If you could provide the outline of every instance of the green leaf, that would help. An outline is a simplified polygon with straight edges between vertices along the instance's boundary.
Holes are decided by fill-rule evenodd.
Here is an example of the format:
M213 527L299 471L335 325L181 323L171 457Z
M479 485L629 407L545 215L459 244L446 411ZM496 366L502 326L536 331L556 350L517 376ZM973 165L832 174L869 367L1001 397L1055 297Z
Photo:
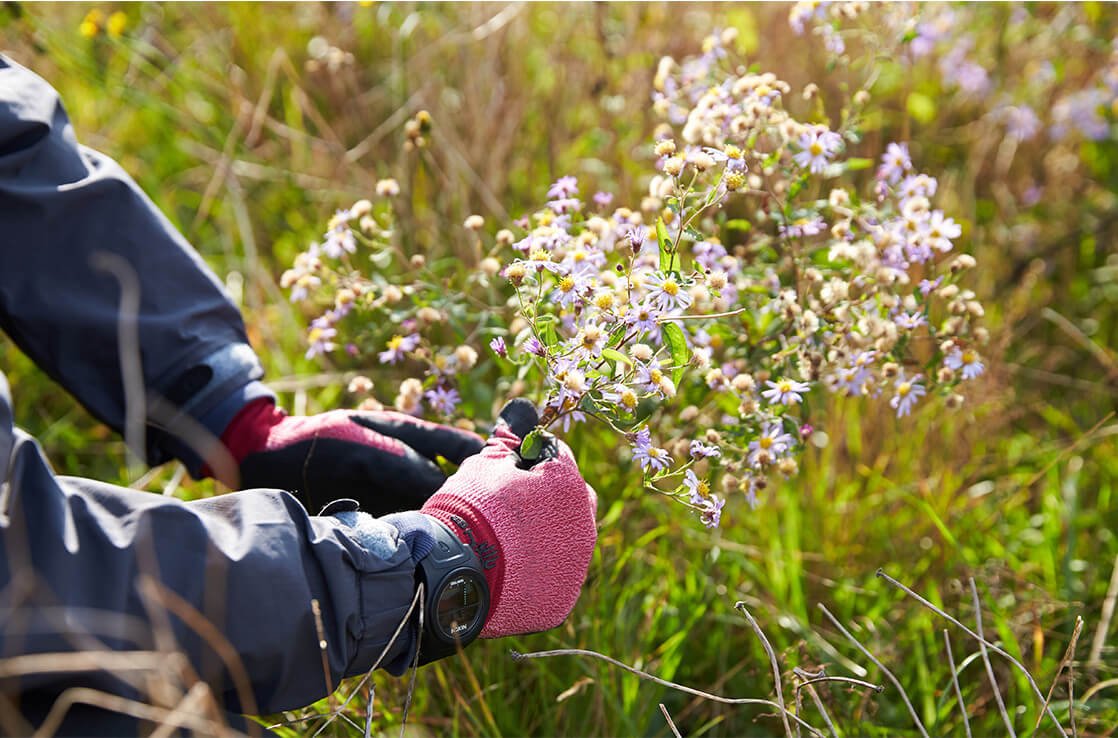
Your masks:
M659 266L661 271L668 273L675 271L675 254L671 249L671 243L662 219L658 219L656 226L656 232L659 248Z
M725 222L725 227L730 230L750 231L752 227L750 222L748 220L740 219L732 219Z
M874 165L874 160L867 158L854 157L846 160L845 163L845 167L847 171L855 171L869 168Z
M555 315L547 314L543 314L536 317L534 321L537 333L542 341L549 347L554 346L558 343L558 337L555 329L555 325L558 321Z
M544 442L543 432L540 428L535 428L525 436L521 443L519 455L528 462L539 458L543 448Z
M672 378L677 387L682 376L684 368L689 362L691 354L682 328L674 322L666 322L661 326L675 367L672 372Z
M631 359L622 353L614 349L608 348L603 348L602 353L603 357L613 361L623 363L629 366L633 366Z

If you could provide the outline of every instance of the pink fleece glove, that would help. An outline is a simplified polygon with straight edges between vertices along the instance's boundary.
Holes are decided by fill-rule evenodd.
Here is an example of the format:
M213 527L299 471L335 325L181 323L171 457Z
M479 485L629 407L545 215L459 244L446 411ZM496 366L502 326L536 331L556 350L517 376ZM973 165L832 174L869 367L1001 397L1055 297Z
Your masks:
M467 458L456 473L426 502L421 511L442 521L479 554L491 592L490 614L480 636L486 638L537 632L558 626L569 615L580 593L596 541L596 493L581 477L570 448L559 440L559 454L528 469L517 468L519 457L515 450L521 440L502 424L480 454Z

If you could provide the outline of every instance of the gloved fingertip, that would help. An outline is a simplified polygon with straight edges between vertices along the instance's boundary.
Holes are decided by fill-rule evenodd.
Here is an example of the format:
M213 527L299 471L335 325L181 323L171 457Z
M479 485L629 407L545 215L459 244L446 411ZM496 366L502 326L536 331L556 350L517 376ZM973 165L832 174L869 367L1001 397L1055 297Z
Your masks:
M500 421L496 425L491 439L498 439L503 442L511 442L514 447L519 445L522 440L520 436L513 432L507 423Z
M598 497L593 487L588 483L586 483L586 489L591 509L592 516L596 519L598 506Z

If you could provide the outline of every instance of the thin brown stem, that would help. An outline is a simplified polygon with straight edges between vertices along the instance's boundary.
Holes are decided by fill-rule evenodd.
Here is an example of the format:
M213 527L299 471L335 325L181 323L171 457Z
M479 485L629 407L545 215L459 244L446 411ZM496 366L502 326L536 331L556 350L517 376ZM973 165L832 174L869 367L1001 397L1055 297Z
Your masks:
M952 675L952 679L959 705L963 718L965 731L968 738L972 737L966 705L963 698L958 680L958 670L953 655L947 629L943 629L943 634Z
M857 647L859 651L878 667L882 672L894 685L898 690L906 706L913 721L923 738L930 738L902 685L892 672L886 667L848 631L838 621L823 604L819 602L817 606L838 630Z
M734 606L747 620L761 642L769 658L773 673L777 700L780 707L786 735L792 736L792 731L787 718L787 712L783 695L781 671L773 649L764 633L745 605L744 601L738 601Z
M660 678L600 653L583 649L558 649L554 650L525 653L510 650L510 654L514 661L559 656L580 656L600 659L656 684L719 703L736 705L745 704L762 705L782 711L782 706L771 700L748 698L728 698L702 691ZM824 734L797 716L783 708L783 714L793 719L807 729L811 734L825 738Z

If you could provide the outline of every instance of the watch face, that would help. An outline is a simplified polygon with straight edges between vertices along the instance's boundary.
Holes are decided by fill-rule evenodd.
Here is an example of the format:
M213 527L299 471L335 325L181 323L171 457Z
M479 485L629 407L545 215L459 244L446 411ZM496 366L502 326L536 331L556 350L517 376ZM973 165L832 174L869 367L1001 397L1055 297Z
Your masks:
M484 583L475 572L459 572L448 579L439 596L437 607L437 621L440 632L450 641L466 639L476 634L482 624L481 621L485 613L485 597Z

